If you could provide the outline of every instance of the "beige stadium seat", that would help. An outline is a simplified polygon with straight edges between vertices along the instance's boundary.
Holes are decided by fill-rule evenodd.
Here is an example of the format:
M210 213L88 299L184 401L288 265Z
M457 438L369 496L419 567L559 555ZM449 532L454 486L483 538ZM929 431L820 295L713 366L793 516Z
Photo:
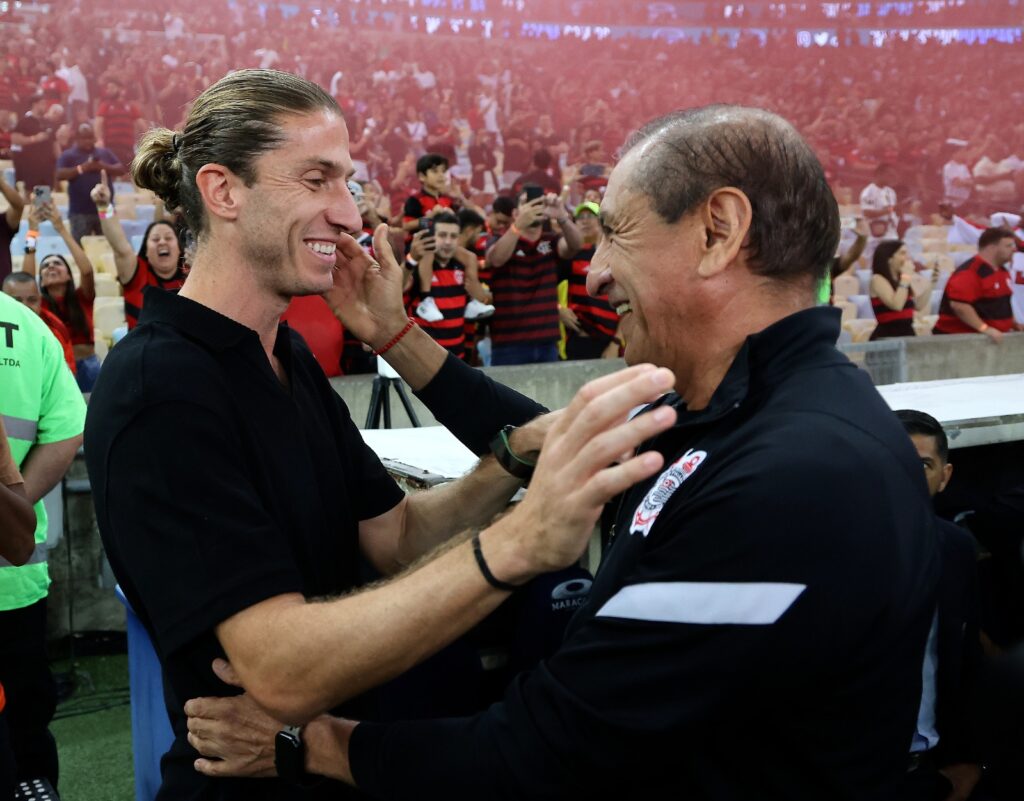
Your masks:
M120 196L115 197L115 204L117 215L124 219L136 219L136 203L134 195L130 196Z
M105 340L111 341L114 330L125 323L124 299L120 297L98 297L94 302L94 327Z
M935 225L925 225L920 227L922 237L926 239L939 239L948 241L948 235L949 229L947 226Z
M833 290L835 299L846 298L860 293L860 280L854 275L841 275L836 278L833 283Z
M18 272L22 271L23 267L24 254L22 253L20 254L12 254L11 258L12 264L12 272Z
M937 269L941 272L950 272L956 267L953 258L947 253L939 253L931 252L924 254L922 262L925 267L932 269Z
M843 324L843 329L850 333L854 343L867 342L871 334L877 326L877 321L872 319L865 319L861 318L848 321Z
M977 244L959 243L950 243L950 253L969 253L973 254L977 252Z
M916 297L927 292L930 296L932 285L932 274L933 270L928 270L924 272L914 274L911 278L911 285Z
M855 320L857 316L857 305L851 302L846 300L835 299L834 303L834 307L840 309L841 313L841 322L844 323L851 320Z
M102 362L109 351L110 343L102 336L101 332L94 330L94 342L96 355L100 360Z
M948 253L950 250L950 245L948 241L943 239L925 239L922 243L922 248L925 254L932 253Z
M107 273L96 272L94 276L96 297L112 297L116 298L121 296L121 288L115 277Z

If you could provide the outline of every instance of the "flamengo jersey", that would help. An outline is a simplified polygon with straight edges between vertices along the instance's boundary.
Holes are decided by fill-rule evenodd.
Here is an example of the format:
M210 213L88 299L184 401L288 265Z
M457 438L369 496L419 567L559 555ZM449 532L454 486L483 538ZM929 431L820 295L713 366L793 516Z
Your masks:
M63 349L40 317L31 310L0 292L0 408L14 461L20 468L33 445L54 443L80 435L84 429L85 405L81 393L64 359ZM37 524L35 535L36 548L26 565L16 568L0 557L0 612L24 608L47 596L49 583L46 561L47 518L43 504L41 500L35 504Z
M975 256L953 272L948 281L940 304L939 317L933 333L952 334L977 332L965 323L954 312L951 303L955 301L972 305L984 322L1003 332L1012 331L1014 322L1011 300L1012 292L1009 273L1005 269L993 266L979 256Z
M135 121L141 117L139 109L132 103L125 101L103 101L96 114L103 119L103 128L104 144L108 146L113 145L117 147L133 147L135 143Z
M435 258L431 294L439 310L445 316L443 320L431 323L416 316L416 323L440 344L455 356L462 358L464 353L465 337L465 310L467 298L464 286L464 269L454 258L442 266Z
M458 210L458 205L453 197L443 194L435 197L421 190L406 199L403 210L404 221L408 221L421 218L438 206L454 211Z
M491 320L491 334L494 345L541 344L556 342L559 337L559 321L557 307L557 234L545 233L534 243L520 237L513 255L505 265L494 270L491 285L496 310Z
M144 292L148 287L155 286L165 290L179 290L184 283L186 275L180 268L176 271L175 275L168 279L162 279L155 273L145 258L140 256L137 260L136 270L131 279L123 285L126 318L129 330L133 329L138 323L138 319L144 302Z
M600 339L610 340L616 335L618 324L618 316L610 306L606 295L592 297L587 293L586 282L591 262L596 251L596 246L592 245L581 250L570 260L560 262L561 280L568 280L568 306L576 314L582 328L589 336Z

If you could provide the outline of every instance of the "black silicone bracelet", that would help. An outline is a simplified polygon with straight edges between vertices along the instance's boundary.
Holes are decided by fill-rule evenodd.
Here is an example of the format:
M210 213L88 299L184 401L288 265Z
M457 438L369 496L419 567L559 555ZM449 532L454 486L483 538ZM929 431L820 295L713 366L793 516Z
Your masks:
M475 534L472 540L474 555L480 570L487 583L496 589L504 591L512 592L516 591L519 587L503 581L494 576L486 562L482 552L479 534Z

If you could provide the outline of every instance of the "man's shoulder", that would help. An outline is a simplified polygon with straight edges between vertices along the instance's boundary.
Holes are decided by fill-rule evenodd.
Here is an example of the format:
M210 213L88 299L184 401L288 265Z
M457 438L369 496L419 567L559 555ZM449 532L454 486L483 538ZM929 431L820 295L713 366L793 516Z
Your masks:
M172 326L162 323L144 323L134 329L111 350L104 362L102 377L90 401L100 405L108 402L111 393L131 399L131 403L139 409L163 403L196 404L215 410L226 408L230 399L228 384L222 366L210 351Z

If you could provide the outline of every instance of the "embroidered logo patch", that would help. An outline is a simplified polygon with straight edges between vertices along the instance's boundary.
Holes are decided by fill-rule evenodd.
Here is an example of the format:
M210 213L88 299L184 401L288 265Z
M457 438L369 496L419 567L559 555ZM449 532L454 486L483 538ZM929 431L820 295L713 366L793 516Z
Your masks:
M631 534L639 533L646 537L656 521L661 511L672 495L696 470L707 457L707 452L690 449L681 458L669 466L659 477L635 511L630 530Z

